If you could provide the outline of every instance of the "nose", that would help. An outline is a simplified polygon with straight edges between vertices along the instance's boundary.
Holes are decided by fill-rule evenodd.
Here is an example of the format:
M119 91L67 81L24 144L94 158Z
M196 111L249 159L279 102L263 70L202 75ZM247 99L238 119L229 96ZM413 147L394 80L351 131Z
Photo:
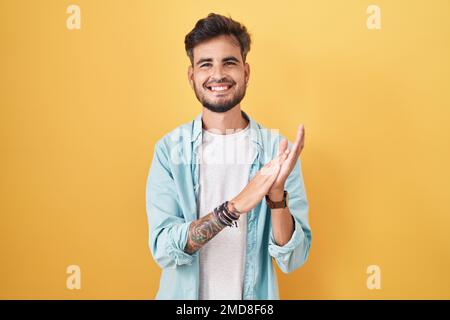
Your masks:
M221 64L216 64L216 66L213 66L211 76L212 79L220 80L224 80L224 72L223 68Z

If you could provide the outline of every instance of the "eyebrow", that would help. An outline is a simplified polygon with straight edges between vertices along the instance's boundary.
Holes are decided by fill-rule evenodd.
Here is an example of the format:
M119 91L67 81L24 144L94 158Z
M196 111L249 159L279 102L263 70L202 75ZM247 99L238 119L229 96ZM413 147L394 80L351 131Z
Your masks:
M230 61L234 61L238 63L240 62L236 57L232 56L229 56L222 59L222 62ZM202 58L195 64L198 65L204 62L211 62L214 60L211 58Z

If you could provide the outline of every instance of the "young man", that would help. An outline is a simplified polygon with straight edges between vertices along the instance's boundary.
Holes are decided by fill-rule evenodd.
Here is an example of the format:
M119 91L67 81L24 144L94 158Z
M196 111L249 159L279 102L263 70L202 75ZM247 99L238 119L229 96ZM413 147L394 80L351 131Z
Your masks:
M185 39L185 47L191 63L188 70L188 80L203 108L201 113L194 120L184 124L162 137L155 145L153 159L147 180L146 201L149 229L149 244L153 257L162 270L159 290L155 299L280 299L272 257L284 273L291 272L303 265L307 259L311 243L311 232L308 220L308 206L299 157L304 145L304 126L299 126L294 144L275 132L265 129L242 110L240 104L245 94L250 72L249 64L245 62L250 46L250 37L245 27L230 18L212 13L199 21Z

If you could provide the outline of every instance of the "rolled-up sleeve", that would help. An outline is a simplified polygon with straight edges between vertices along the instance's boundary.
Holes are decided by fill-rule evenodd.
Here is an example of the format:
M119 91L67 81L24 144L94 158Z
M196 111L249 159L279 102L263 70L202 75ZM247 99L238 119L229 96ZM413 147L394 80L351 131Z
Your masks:
M299 157L296 163L286 182L285 187L288 193L288 207L294 219L294 231L290 239L285 245L281 246L277 245L274 239L272 225L270 227L269 248L269 253L276 261L281 270L285 273L290 273L303 265L306 261L308 257L311 244L311 230L309 224L308 213L309 209L301 167L301 161Z
M174 180L170 170L169 159L169 155L163 143L160 141L155 144L153 159L147 179L146 192L146 207L149 229L149 246L153 257L157 264L162 268L175 268L182 265L191 264L198 252L193 254L189 254L184 251L188 238L189 227L191 222L186 222L182 213L178 201L179 201Z

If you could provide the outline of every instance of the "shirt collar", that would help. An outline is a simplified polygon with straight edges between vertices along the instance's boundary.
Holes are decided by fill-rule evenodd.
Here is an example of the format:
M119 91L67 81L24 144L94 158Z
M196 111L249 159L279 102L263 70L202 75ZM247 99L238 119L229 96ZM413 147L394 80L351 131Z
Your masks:
M250 133L250 137L251 141L255 143L259 148L263 149L262 139L259 124L254 120L245 112L241 110L242 115L245 119L249 121L250 125L249 127ZM202 112L195 117L193 123L193 127L192 131L191 140L194 144L194 146L199 144L201 142L202 130Z

